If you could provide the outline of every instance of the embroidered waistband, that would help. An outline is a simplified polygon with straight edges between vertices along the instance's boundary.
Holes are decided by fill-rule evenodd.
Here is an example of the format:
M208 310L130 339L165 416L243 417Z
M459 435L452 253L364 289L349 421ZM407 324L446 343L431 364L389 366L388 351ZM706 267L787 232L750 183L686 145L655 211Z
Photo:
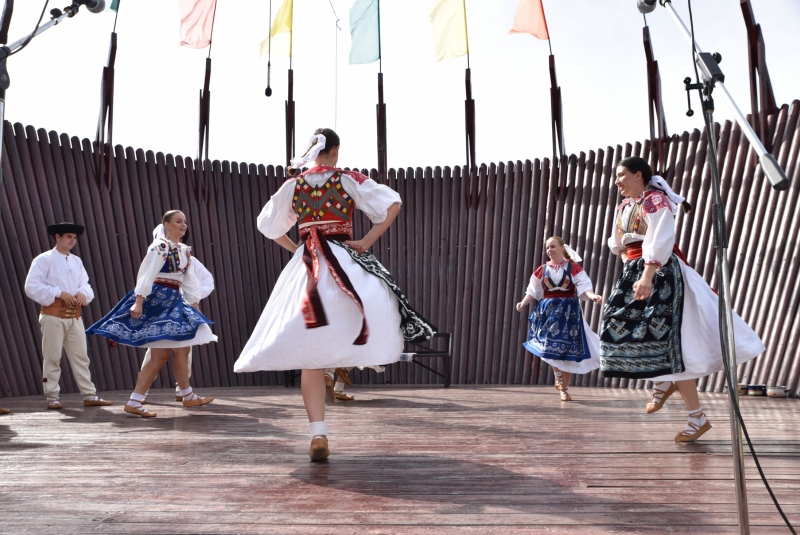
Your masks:
M632 260L637 259L642 257L642 243L644 243L640 241L626 244L626 251L628 260ZM689 264L686 258L682 252L678 247L676 243L673 246L673 253L680 259L688 266Z
M574 289L569 291L560 291L544 290L544 298L573 298L577 297L576 291Z
M171 279L157 278L154 282L155 284L177 290L180 290L181 286L181 282L176 280Z

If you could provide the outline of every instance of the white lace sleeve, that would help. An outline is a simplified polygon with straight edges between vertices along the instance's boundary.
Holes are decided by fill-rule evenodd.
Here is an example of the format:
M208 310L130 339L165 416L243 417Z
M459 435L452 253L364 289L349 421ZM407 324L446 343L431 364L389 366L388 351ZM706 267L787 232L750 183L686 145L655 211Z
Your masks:
M529 285L526 290L526 294L538 301L543 299L544 293L541 279L537 278L535 274L530 277Z
M167 257L169 249L166 242L162 240L155 240L150 246L143 260L138 273L136 286L134 292L136 296L148 297L152 291L153 284L159 273L163 267Z
M651 264L655 264L662 266L669 261L675 243L674 214L667 208L662 208L653 213L644 212L643 214L648 226L645 238L642 244L642 256L646 265Z
M402 203L400 195L386 185L382 185L369 178L360 184L348 174L342 173L341 180L344 188L353 199L356 208L364 212L373 224L379 224L386 220L389 207L396 203Z
M46 253L36 257L33 261L26 278L24 287L26 295L40 305L45 306L52 305L62 292L62 288L45 283L45 279L50 268L51 257Z
M269 239L276 239L286 234L297 223L297 215L293 212L292 207L293 198L296 181L292 179L286 181L270 199L262 210L257 219L257 229Z

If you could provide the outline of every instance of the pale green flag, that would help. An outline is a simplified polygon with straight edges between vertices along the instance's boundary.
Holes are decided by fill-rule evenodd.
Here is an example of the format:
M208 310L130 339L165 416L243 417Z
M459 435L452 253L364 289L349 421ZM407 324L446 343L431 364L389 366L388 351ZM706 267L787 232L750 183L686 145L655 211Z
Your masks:
M351 41L350 64L367 64L377 61L380 57L379 4L379 0L356 0L350 9L350 25Z

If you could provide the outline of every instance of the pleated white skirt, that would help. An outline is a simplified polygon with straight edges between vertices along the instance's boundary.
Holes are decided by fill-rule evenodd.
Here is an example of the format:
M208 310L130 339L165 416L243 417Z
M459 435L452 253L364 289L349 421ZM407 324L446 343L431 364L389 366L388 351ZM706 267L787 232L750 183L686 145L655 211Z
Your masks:
M403 350L404 340L400 327L401 319L398 300L386 284L379 278L368 273L352 259L348 253L338 245L331 243L331 249L362 300L369 334L366 345L353 345L361 330L362 316L355 302L340 289L331 275L324 257L319 257L320 269L318 291L329 325L307 329L301 309L301 303L306 290L307 271L302 259L303 245L298 249L282 273L254 330L234 366L235 373L278 370L376 366L398 361Z

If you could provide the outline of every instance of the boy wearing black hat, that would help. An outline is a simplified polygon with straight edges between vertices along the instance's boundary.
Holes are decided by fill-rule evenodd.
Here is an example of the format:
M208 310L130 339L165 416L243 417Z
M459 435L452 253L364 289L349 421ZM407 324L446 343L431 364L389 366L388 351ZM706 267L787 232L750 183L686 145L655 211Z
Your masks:
M66 351L75 379L84 398L83 406L102 406L113 404L98 397L90 374L84 323L81 317L81 307L86 306L94 297L87 273L80 259L70 252L85 229L81 226L70 222L47 226L48 234L55 237L56 245L54 249L41 254L34 259L25 282L26 295L41 305L40 323L42 332L43 374L43 389L48 402L48 409L62 409L59 399L62 349Z

